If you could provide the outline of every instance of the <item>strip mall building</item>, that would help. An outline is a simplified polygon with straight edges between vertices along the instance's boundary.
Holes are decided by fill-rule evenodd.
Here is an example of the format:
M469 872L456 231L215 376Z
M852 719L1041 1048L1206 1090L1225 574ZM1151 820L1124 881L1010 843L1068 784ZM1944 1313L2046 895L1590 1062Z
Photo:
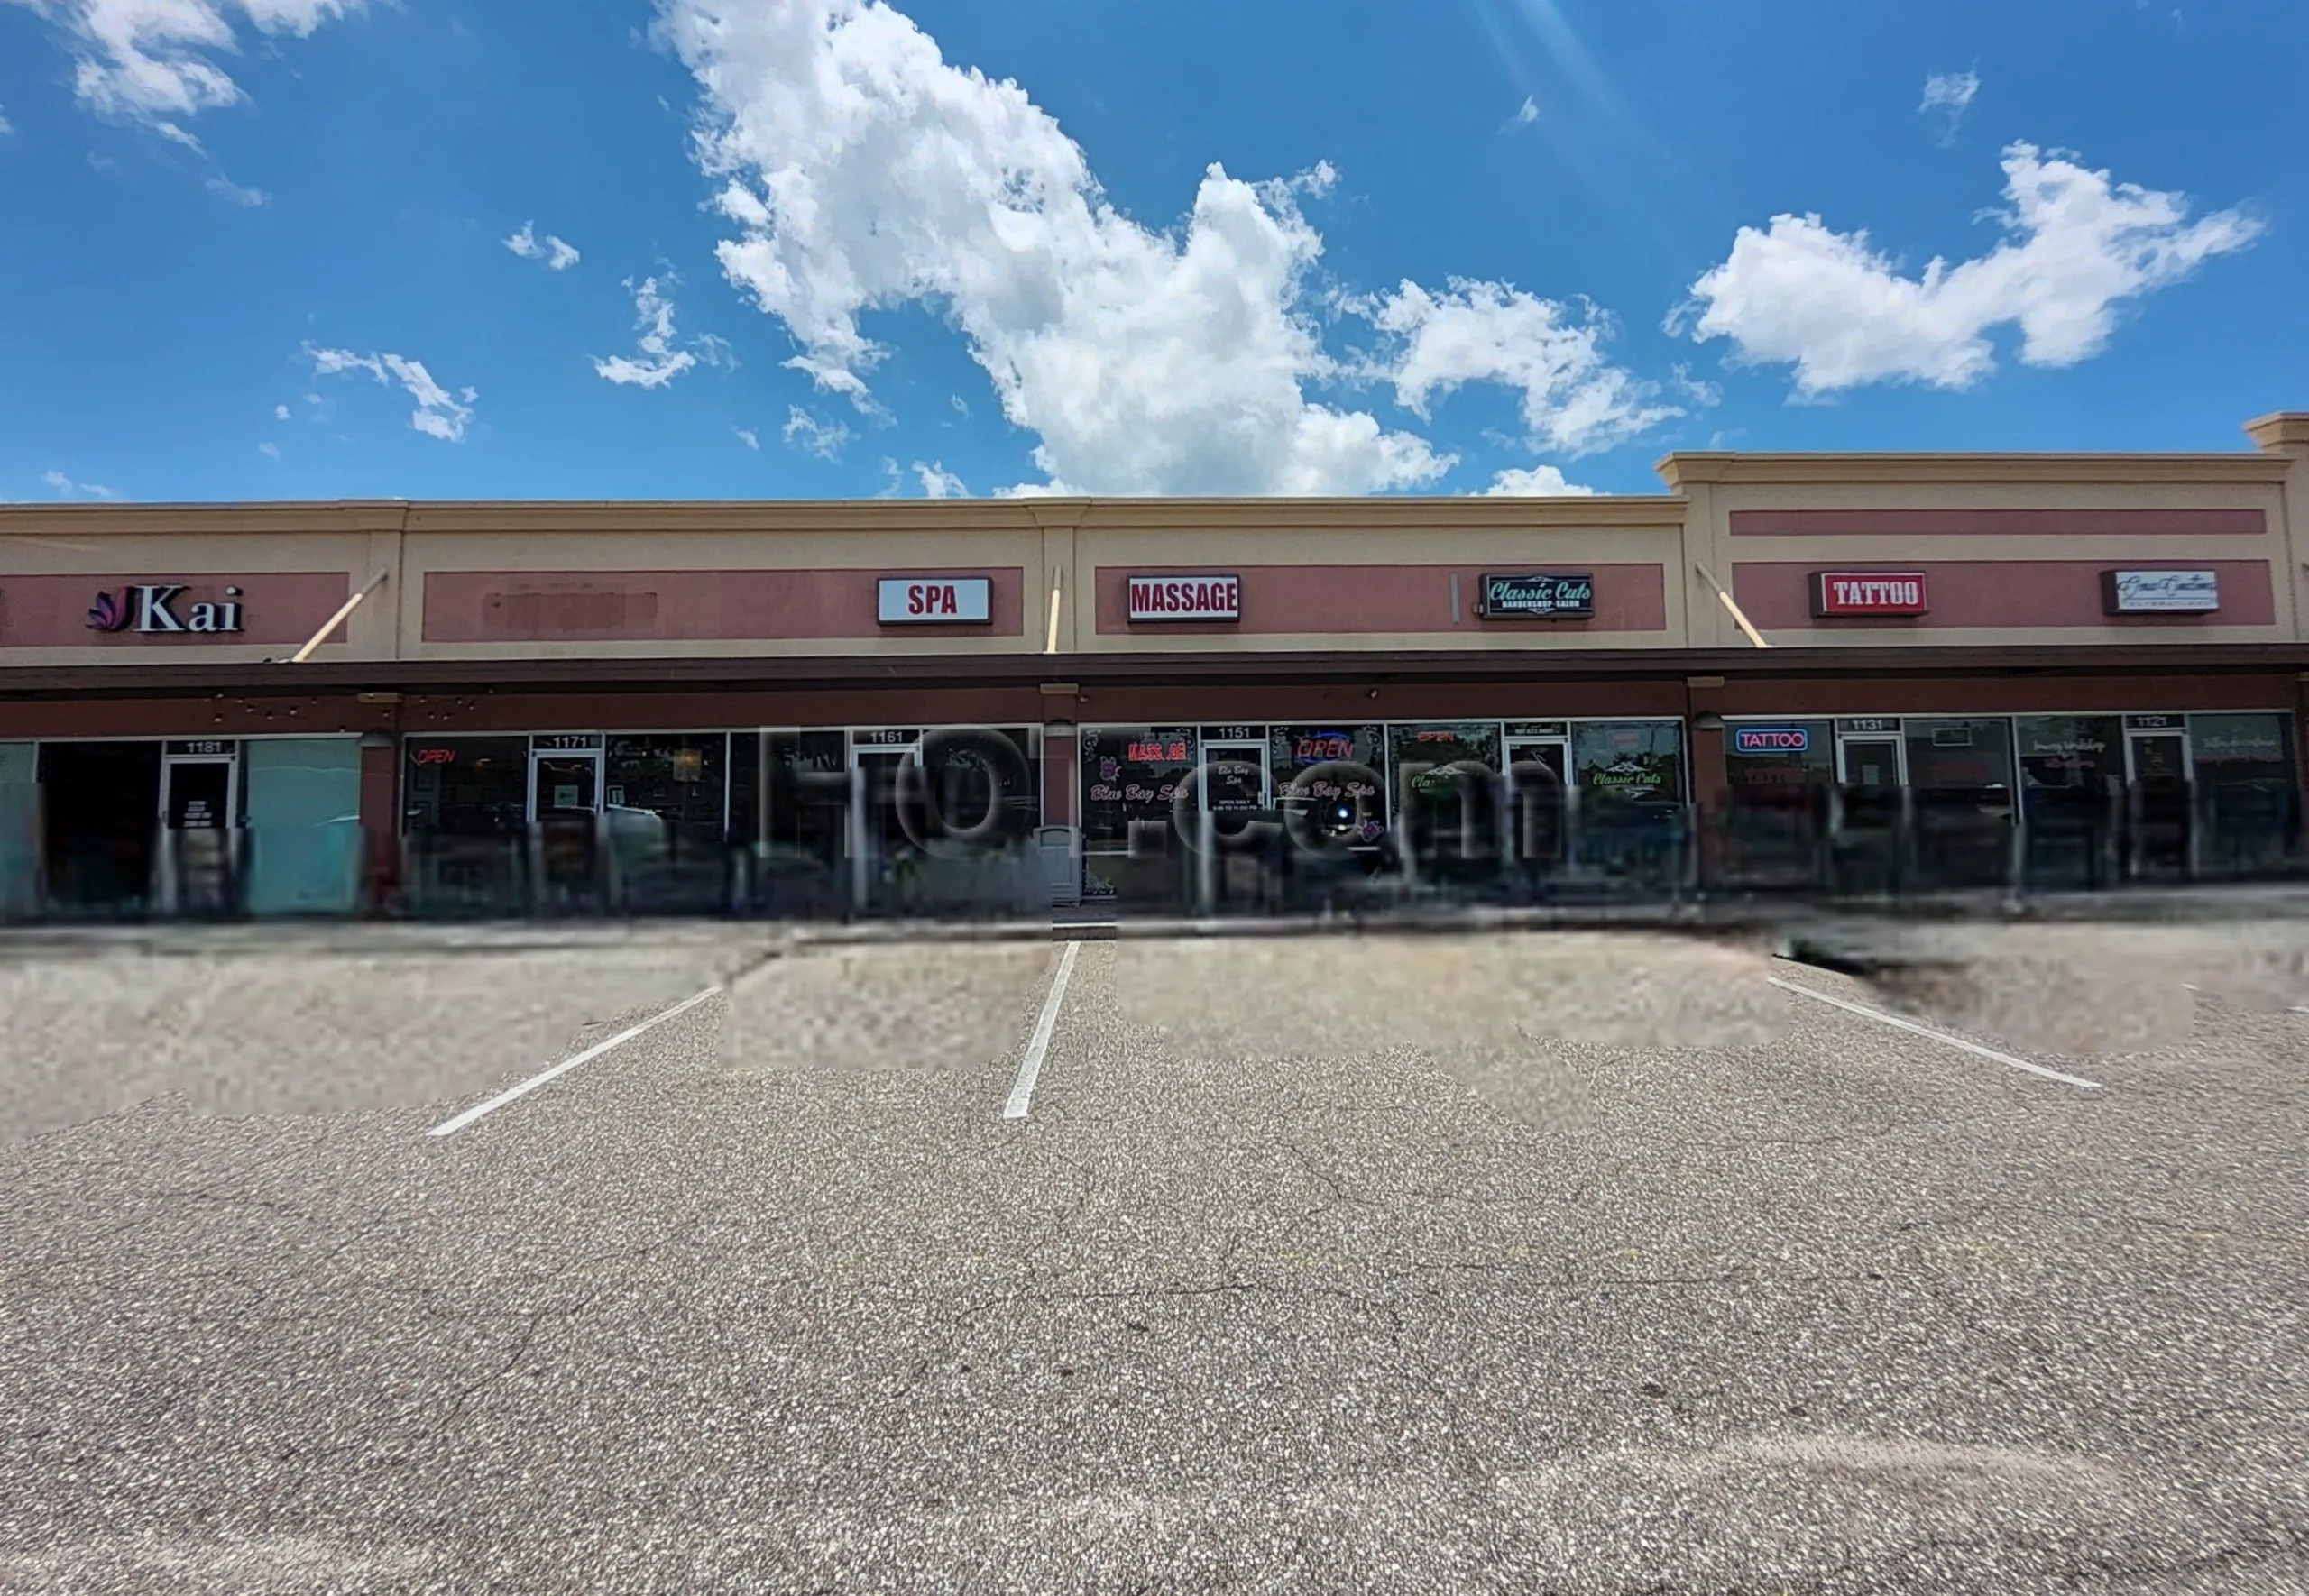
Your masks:
M1982 793L2114 789L2159 777L2299 812L2303 718L2309 693L2309 414L2250 423L2251 450L2201 454L1670 454L1660 495L1540 499L887 500L833 503L404 503L0 506L0 891L61 904L135 899L173 830L259 836L247 895L255 910L345 908L380 855L584 816L606 834L628 821L704 855L760 842L856 860L888 839L829 783L922 761L939 728L987 728L1012 752L974 753L1026 824L1075 829L1095 882L1127 880L1135 833L1167 821L1182 781L1215 807L1274 804L1310 766L1361 767L1382 779L1344 810L1363 841L1397 826L1412 768L1541 772L1575 805L1697 804L1701 813L1834 785Z

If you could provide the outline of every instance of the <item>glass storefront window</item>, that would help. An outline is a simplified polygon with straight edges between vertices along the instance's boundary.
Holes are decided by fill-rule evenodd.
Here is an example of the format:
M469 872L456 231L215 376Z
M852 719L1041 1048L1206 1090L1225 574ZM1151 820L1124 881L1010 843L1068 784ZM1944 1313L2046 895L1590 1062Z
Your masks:
M603 808L610 836L642 851L676 855L718 853L723 839L728 737L722 733L619 736L607 738Z
M1496 856L1499 839L1496 802L1502 748L1499 722L1391 726L1388 730L1393 793L1412 857L1440 866L1489 859Z
M1786 809L1803 808L1834 780L1834 742L1830 722L1824 720L1729 724L1725 734L1728 801L1734 807Z
M1685 791L1682 726L1678 720L1579 723L1573 728L1574 781L1581 793L1583 804L1592 812L1618 801L1654 807L1680 807Z
M2009 804L2013 781L2010 724L2004 717L1905 719L1908 783L1913 789L2003 793Z
M527 825L529 739L524 737L411 737L406 740L406 826L410 832L450 836L490 837L520 834Z
M916 818L925 835L976 849L994 849L1015 845L1031 833L1039 818L1039 789L1031 733L1024 729L972 729L928 731L921 747L924 813Z
M1269 735L1271 780L1278 806L1302 813L1314 838L1325 845L1372 846L1380 841L1389 821L1384 773L1384 729L1378 725L1332 724L1274 727Z
M2222 874L2249 873L2279 867L2295 851L2301 822L2289 717L2274 712L2192 715L2187 727L2204 830L2200 858L2206 867Z
M2016 716L2013 725L2023 791L2081 790L2102 795L2124 779L2121 718L2115 716Z
M1085 728L1080 729L1082 832L1086 852L1125 853L1132 851L1134 830L1159 826L1166 836L1173 823L1173 807L1181 783L1190 781L1199 755L1199 737L1192 727Z

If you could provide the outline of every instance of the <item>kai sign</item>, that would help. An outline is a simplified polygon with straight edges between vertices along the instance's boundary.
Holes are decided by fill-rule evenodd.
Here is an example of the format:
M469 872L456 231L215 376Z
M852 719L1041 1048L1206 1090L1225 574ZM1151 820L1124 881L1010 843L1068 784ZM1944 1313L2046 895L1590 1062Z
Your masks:
M181 602L189 583L151 583L125 585L115 592L100 590L87 613L87 628L101 633L229 635L242 632L241 587L224 587L222 601Z
M878 616L881 625L934 624L986 624L990 622L990 579L984 577L886 577L879 580Z

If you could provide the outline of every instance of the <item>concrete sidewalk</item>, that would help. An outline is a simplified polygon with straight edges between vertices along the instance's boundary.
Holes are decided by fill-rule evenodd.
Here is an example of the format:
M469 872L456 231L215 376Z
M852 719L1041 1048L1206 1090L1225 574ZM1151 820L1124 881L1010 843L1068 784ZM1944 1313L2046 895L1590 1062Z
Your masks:
M232 922L0 926L0 959L125 952L208 956L293 951L360 955L596 949L628 945L756 946L766 950L827 945L1081 939L1163 940L1427 931L1449 934L1553 929L1673 931L1813 940L1826 946L1867 939L1870 927L1925 923L2212 923L2309 919L2309 883L2215 887L2148 888L2013 897L1997 891L1846 903L1742 898L1500 906L1417 903L1347 913L1200 916L1127 913L1085 905L1042 916L993 920L884 920L840 922L682 919L619 921Z

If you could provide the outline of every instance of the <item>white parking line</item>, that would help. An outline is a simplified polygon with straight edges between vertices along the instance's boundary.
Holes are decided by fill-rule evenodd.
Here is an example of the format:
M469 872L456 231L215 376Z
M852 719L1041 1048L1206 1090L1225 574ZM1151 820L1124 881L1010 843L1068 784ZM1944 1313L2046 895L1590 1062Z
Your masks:
M2003 1053L1903 1017L1836 997L1777 977L1771 977L1771 985L1838 1008L1933 1040L1970 1053L2056 1081L2082 1087L2100 1089L2102 1083L2065 1074L2014 1056Z
M1081 942L1071 940L1066 945L1003 1112L1004 1119L1020 1119L1027 1116L1032 1096Z
M487 1101L465 1111L428 1132L431 1137L447 1137L496 1110L708 999L722 989L717 986L709 987L689 998L520 1083Z

